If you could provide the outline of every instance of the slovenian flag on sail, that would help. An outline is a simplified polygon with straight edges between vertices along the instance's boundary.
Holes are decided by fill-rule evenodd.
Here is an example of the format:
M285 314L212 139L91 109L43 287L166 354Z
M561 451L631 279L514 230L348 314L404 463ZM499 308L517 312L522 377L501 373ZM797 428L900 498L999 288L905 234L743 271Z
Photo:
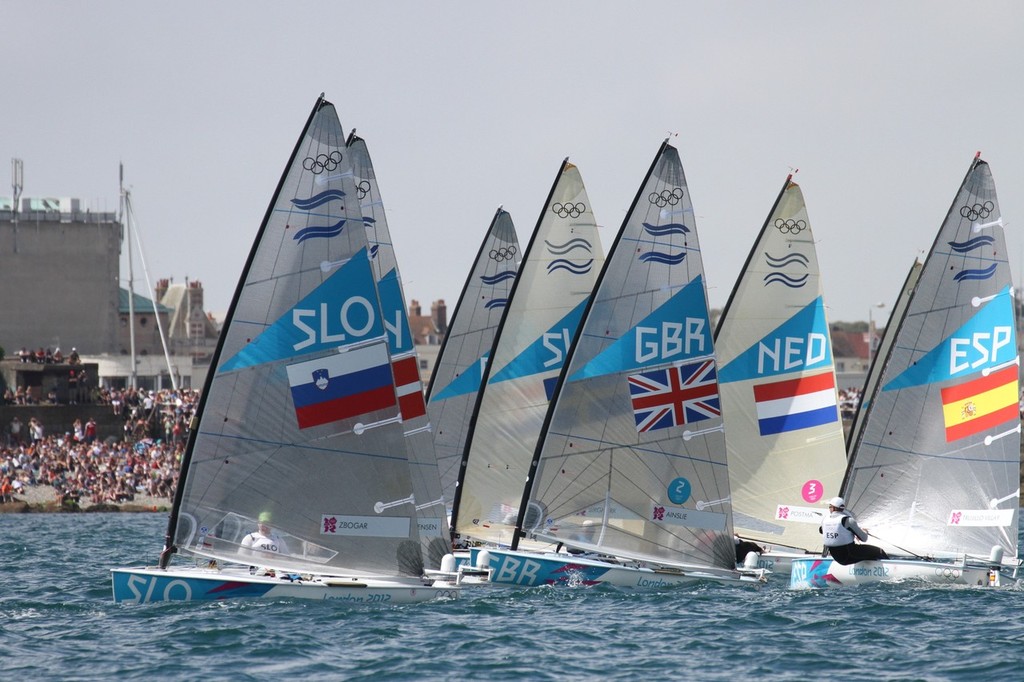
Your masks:
M391 368L386 343L377 344L291 365L286 368L299 427L303 429L339 421L394 406L396 401Z
M392 364L395 381L395 387L402 419L407 420L426 415L426 408L419 373L417 356L415 354L408 357L396 360Z
M1014 364L985 376L942 389L943 414L946 430L946 441L951 442L977 433L1005 422L1019 418L1018 385L1018 366Z
M757 384L753 388L760 435L767 436L831 423L838 420L837 399L833 372L828 371L788 380Z

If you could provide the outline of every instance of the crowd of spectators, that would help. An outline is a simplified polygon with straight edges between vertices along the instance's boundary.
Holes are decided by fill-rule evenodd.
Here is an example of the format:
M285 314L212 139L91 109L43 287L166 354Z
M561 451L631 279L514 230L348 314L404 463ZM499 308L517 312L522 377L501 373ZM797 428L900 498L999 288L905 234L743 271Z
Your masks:
M121 435L98 438L95 420L76 419L71 429L60 433L48 433L39 418L32 416L27 425L16 415L6 427L0 442L0 502L10 501L29 486L51 486L56 490L58 502L120 503L133 501L138 493L172 501L191 418L198 402L198 391L188 389L149 391L131 390L101 390L105 403L111 405L114 414L124 417Z

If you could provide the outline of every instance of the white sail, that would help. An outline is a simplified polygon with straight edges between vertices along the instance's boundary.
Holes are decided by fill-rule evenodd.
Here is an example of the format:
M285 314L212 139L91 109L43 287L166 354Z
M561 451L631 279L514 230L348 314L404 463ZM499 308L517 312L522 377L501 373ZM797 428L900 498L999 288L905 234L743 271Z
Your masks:
M564 160L526 251L505 314L469 438L469 452L453 510L455 533L495 543L511 543L527 475L554 386L603 262L603 254L591 207L578 168Z
M618 235L584 318L546 427L530 497L530 511L523 516L523 531L544 539L623 558L653 561L663 565L697 565L729 570L734 567L731 509L724 439L702 261L691 201L677 150L666 142L659 150Z
M824 500L838 495L847 463L843 429L838 407L834 360L813 233L800 187L788 177L752 248L716 329L715 344L720 366L719 379L724 418L735 531L740 537L808 551L820 551L821 536L818 530Z
M989 556L993 547L1001 548L1004 562L1014 562L1017 556L1020 467L1019 363L1016 339L1015 302L999 203L988 164L977 157L971 166L928 255L903 316L893 322L896 336L882 360L877 389L870 399L858 440L854 441L844 491L847 504L875 541L892 556Z
M256 525L257 518L269 516L276 535L288 549L262 559L279 568L321 572L364 571L380 575L421 575L423 567L405 437L396 395L385 327L343 132L334 107L322 99L317 102L264 219L231 306L189 446L168 540L179 551L230 562L254 562L240 542Z
M419 374L419 363L409 322L399 267L371 159L364 139L353 132L346 143L354 174L355 190L369 241L369 252L378 284L385 328L387 332L402 419L412 471L413 490L418 514L420 534L427 568L436 569L450 548L450 530L448 526L447 511L442 494L431 424L427 414L423 389Z
M469 427L501 319L517 274L521 251L510 213L499 208L492 219L454 311L427 390L427 410L434 429L434 441L444 497L449 507L454 500L455 490L465 453Z

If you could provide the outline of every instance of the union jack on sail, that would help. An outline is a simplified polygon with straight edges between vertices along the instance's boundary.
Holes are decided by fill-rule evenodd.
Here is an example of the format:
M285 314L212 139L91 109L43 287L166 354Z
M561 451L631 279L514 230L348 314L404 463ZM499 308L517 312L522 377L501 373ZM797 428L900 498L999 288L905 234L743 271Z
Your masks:
M642 432L694 423L698 421L720 417L721 411L715 363L712 358L680 366L628 375L628 381L637 431Z

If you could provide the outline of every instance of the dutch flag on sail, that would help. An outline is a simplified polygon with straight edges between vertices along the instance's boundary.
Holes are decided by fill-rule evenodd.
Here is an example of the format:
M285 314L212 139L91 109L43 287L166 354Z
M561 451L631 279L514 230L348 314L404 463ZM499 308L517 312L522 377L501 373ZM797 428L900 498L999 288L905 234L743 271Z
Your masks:
M757 384L753 388L760 434L766 436L832 423L838 420L838 406L833 372L827 371L821 373L788 380Z
M371 412L395 406L396 398L386 343L372 345L287 366L287 372L299 427L303 429L352 418Z

